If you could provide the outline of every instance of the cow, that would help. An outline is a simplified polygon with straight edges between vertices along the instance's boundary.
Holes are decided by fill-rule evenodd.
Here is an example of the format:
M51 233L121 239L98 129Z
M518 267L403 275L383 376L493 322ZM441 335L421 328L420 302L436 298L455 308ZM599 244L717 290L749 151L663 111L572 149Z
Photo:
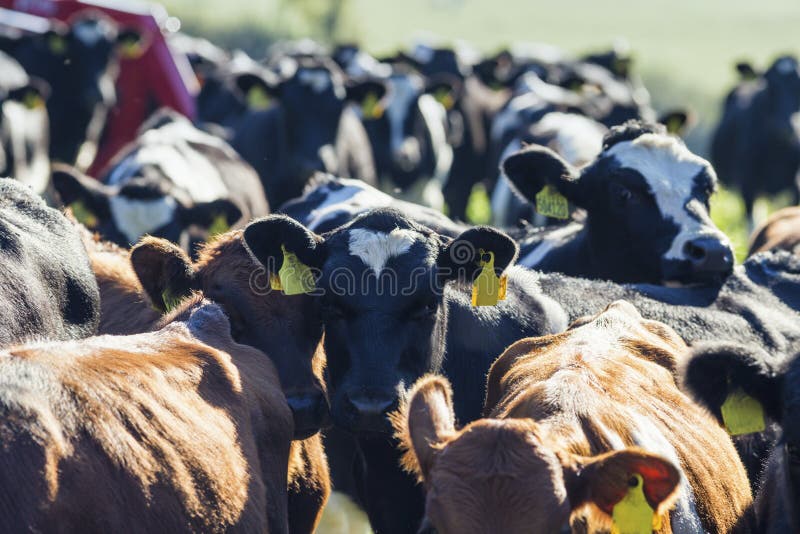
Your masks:
M342 70L331 60L325 58L303 57L297 59L285 57L270 70L246 58L239 57L231 67L206 80L198 98L198 119L205 123L217 124L230 129L230 143L258 172L270 203L278 206L301 193L306 182L316 170L332 172L376 184L375 166L368 138L352 104L364 95L359 86L346 87Z
M748 257L761 252L773 250L785 250L800 256L800 207L793 206L779 210L773 214L752 233L749 246Z
M229 227L241 227L252 218L268 214L269 207L257 174L227 143L196 128L184 117L165 109L155 114L143 126L137 140L118 154L100 182L64 166L55 167L53 175L54 185L64 203L69 205L79 200L97 220L95 228L104 238L122 246L134 244L145 234L160 236L182 244L186 250L194 251L194 245L206 239L209 231L215 224L224 231Z
M708 162L690 151L679 138L669 135L664 127L652 123L630 122L610 130L603 142L602 153L588 165L577 169L547 147L531 145L508 157L503 163L504 173L523 197L531 201L547 186L565 203L569 202L586 210L586 220L536 232L522 242L520 264L545 271L558 271L569 275L626 282L669 283L704 283L727 276L733 268L734 256L730 241L712 222L709 215L709 200L716 187L716 175Z
M4 445L0 454L0 477L4 503L11 511L0 519L3 531L98 530L288 532L286 482L292 420L277 373L266 354L231 339L230 323L220 307L197 297L168 316L156 331L132 336L103 336L77 341L45 342L7 347L2 351L0 391Z
M713 135L711 149L711 160L723 184L740 189L743 197L747 216L752 228L753 222L753 205L758 194L773 194L788 189L792 190L796 205L800 199L798 191L797 177L800 166L800 70L796 56L779 56L763 74L757 73L748 63L740 63L737 67L743 79L726 97L720 121Z
M0 51L0 69L3 73L3 77L0 81L0 176L11 176L28 186L37 194L52 196L48 151L49 143L49 125L45 102L50 89L40 80L31 79L19 63L6 53Z
M44 201L29 188L16 180L3 178L0 182L0 238L2 253L0 276L3 305L0 309L0 346L36 339L65 340L82 338L95 334L100 316L98 289L77 228L62 213L45 205Z
M328 406L321 380L324 358L321 346L322 328L319 317L319 305L313 297L302 295L290 296L269 289L269 274L252 258L242 238L241 229L224 233L200 248L197 261L192 262L180 247L163 239L150 237L144 239L131 249L129 263L113 257L90 254L94 265L106 265L101 269L95 269L101 287L109 288L102 297L110 302L125 302L125 306L110 311L114 318L104 318L103 323L125 325L127 320L119 315L132 312L144 300L161 314L196 292L221 306L230 319L231 333L236 342L254 347L269 355L276 368L292 414L294 431L288 482L290 531L294 533L312 533L330 492L328 467L318 430L327 425ZM134 324L136 320L129 317L126 324ZM140 284L144 294L137 293Z
M426 495L426 523L440 534L455 533L593 532L605 530L612 522L612 513L633 487L644 494L657 519L646 518L643 530L665 532L728 532L746 528L745 515L752 499L746 473L727 434L706 411L695 404L677 388L674 372L687 348L676 332L663 323L644 320L632 305L620 300L598 314L577 322L564 333L517 341L494 362L489 373L484 417L456 430L452 388L446 378L428 375L412 386L406 405L392 419L404 453L403 465L424 484Z
M800 346L800 313L748 278L746 267L737 268L722 284L673 288L648 284L628 285L533 271L512 265L517 253L516 243L505 233L486 227L471 227L454 239L439 235L388 207L364 213L345 225L319 236L284 215L274 215L250 224L244 237L256 258L265 265L282 266L282 245L318 275L314 292L321 301L331 409L335 425L356 435L365 470L361 475L361 499L376 530L383 532L408 532L416 528L423 512L423 500L412 480L398 471L396 448L388 436L386 415L397 407L402 390L429 371L446 376L453 383L456 417L465 424L479 417L483 400L480 395L491 362L518 338L561 332L571 321L596 312L615 300L629 300L648 320L658 320L674 328L688 343L721 338L762 345L778 350ZM507 297L494 307L472 307L468 285L480 274L491 277L491 264L496 276L507 275Z
M800 479L797 466L800 461L799 439L797 435L797 394L800 359L795 355L788 357L784 354L766 353L761 347L751 344L735 344L718 341L695 347L682 368L685 386L720 422L724 422L721 409L726 399L734 392L742 392L756 401L760 406L756 411L763 411L762 417L779 423L778 437L764 463L758 482L759 489L754 502L755 531L765 533L796 532L800 527L798 516L797 490Z
M793 310L800 311L800 256L780 249L775 251L760 252L747 258L743 265L749 279L760 286L768 287L773 295L777 297Z
M73 19L68 26L54 21L44 33L26 35L6 43L6 51L20 63L29 74L47 82L52 90L47 102L50 130L49 156L53 160L88 167L93 157L95 148L100 139L107 114L116 102L115 81L119 56L117 45L138 41L141 36L133 29L120 30L114 22L106 17L93 14ZM90 148L78 159L83 146Z

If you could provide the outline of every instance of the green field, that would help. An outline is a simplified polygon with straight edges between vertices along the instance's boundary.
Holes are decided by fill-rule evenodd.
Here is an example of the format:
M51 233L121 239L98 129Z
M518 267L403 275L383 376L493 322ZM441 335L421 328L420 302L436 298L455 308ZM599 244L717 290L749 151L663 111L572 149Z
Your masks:
M520 40L549 43L576 53L607 48L619 37L628 40L635 54L636 68L646 83L657 108L689 107L697 120L686 141L697 153L706 154L709 135L716 120L722 98L735 79L733 63L744 58L762 67L777 53L800 52L800 0L610 0L551 0L544 2L525 0L393 0L171 0L164 2L170 13L181 18L187 31L204 34L225 46L242 46L257 55L269 41L281 38L309 36L325 40L331 38L358 42L378 54L411 45L416 38L433 35L447 43L463 39L486 53ZM741 256L747 240L747 229L741 218L742 208L737 196L724 192L716 199L713 216L734 241ZM341 6L339 19L329 20L325 18L335 4ZM767 202L763 213L773 207Z

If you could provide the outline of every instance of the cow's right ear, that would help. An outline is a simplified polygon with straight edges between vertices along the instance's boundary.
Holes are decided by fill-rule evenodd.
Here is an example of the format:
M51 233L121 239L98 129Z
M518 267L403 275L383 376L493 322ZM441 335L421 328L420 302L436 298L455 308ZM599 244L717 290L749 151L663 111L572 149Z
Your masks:
M507 267L511 266L518 256L519 248L516 242L503 232L490 227L474 227L464 232L452 240L440 250L437 260L437 268L444 280L458 280L472 283L483 270L482 262L489 260L489 253L493 254L495 274L499 277Z
M190 295L194 287L195 272L190 260L184 251L174 243L164 239L146 236L130 250L130 262L144 290L154 307L163 313L172 309L185 297Z
M586 203L583 197L577 170L552 150L546 147L538 145L529 145L506 158L502 164L502 170L511 183L514 189L524 198L531 202L535 202L537 194L548 184L554 188L571 202L579 206L585 207Z
M712 414L723 424L721 407L732 391L740 390L759 401L768 415L775 420L781 420L781 398L782 386L779 371L781 359L769 355L759 347L724 343L706 343L694 346L680 368L684 390L688 391L701 404L707 407Z
M452 401L452 392L450 384L444 377L428 375L419 379L409 392L407 400L398 412L392 414L391 419L396 435L404 452L401 462L404 469L417 476L420 481L425 481L434 462L440 444L455 433L455 418Z
M324 262L323 238L309 230L304 226L288 216L275 214L253 221L244 230L244 240L246 247L253 257L271 273L276 273L283 266L284 251L293 253L304 265L319 269Z
M244 101L250 109L261 110L266 109L272 105L272 100L279 97L280 86L277 79L272 79L266 71L262 73L245 72L237 75L234 82Z
M745 61L742 61L737 63L735 67L739 75L742 80L753 80L757 78L758 74L755 69L750 63Z
M99 181L84 174L69 165L55 163L52 167L52 182L63 204L67 206L80 201L94 216L101 220L107 220L111 217L109 200L113 193L110 188Z

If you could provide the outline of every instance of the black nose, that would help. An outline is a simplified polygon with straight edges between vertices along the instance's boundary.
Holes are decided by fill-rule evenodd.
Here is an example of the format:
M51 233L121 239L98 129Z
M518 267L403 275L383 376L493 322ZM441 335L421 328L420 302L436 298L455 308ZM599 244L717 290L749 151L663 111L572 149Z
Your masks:
M703 274L726 274L732 272L734 261L733 252L729 244L723 242L719 239L712 237L700 237L688 241L684 246L684 252L688 258L692 266L692 270L696 273Z
M293 415L294 425L294 440L300 440L305 439L313 435L327 424L329 412L327 401L325 397L321 391L317 390L315 391L287 395L287 401Z
M398 404L397 396L393 394L379 393L364 393L345 397L345 402L349 418L353 423L354 430L359 430L371 432L388 432L389 428L389 423L387 418L387 414L397 408Z

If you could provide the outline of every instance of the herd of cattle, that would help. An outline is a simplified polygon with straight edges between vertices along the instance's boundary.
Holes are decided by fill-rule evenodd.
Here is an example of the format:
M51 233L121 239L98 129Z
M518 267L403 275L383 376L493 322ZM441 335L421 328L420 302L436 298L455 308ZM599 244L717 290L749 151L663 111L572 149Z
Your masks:
M114 74L120 49L138 44L137 35L101 17L91 16L43 33L0 36L1 169L0 227L0 532L314 532L333 489L364 509L373 530L383 533L736 532L800 532L800 357L800 207L779 212L755 233L749 259L736 266L731 243L710 219L710 200L719 179L740 188L750 209L756 194L794 187L800 164L800 69L795 57L781 56L765 73L740 63L741 82L726 99L710 162L689 150L678 135L691 119L683 110L657 117L624 49L576 58L548 46L524 47L476 59L461 50L420 45L410 52L377 59L353 44L329 50L309 42L277 44L261 61L182 34L170 35L173 52L187 59L200 83L195 122L166 109L155 109L136 137L97 177L83 172L116 97ZM492 227L465 223L469 196L480 182L491 190Z

